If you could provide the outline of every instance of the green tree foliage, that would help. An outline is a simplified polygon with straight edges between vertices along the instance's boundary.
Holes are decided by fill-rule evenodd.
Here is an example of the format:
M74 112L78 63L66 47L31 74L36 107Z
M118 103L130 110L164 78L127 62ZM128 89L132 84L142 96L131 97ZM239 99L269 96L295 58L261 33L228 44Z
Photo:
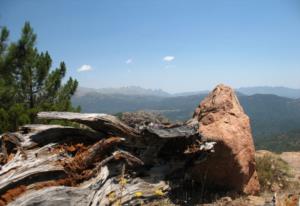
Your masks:
M29 22L26 22L22 30L20 39L16 42L8 43L9 33L8 28L2 27L0 35L0 132L15 130L19 125L27 123L35 123L37 111L78 111L80 108L72 108L71 99L77 88L78 84L77 80L69 78L64 85L62 81L66 74L66 66L64 62L60 63L59 67L55 69L51 69L52 64L52 60L48 52L39 52L36 46L36 36Z

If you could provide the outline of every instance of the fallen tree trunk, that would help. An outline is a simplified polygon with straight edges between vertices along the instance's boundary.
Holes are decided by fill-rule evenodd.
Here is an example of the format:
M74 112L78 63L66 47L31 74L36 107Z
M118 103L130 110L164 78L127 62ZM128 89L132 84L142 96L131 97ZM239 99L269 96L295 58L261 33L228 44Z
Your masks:
M138 136L137 131L136 131L122 122L116 117L111 115L105 114L89 114L65 112L41 112L39 113L38 114L38 118L42 119L55 120L66 120L83 124L97 131L103 132L104 133L108 135L127 136L132 137L136 137Z
M82 124L93 129L67 127L55 125L24 125L18 132L10 134L3 134L0 139L1 146L6 150L6 160L2 163L0 173L0 205L114 205L127 204L132 205L150 202L167 194L174 187L168 183L174 175L183 178L186 172L193 162L203 160L206 154L212 151L214 143L205 142L197 131L197 124L168 125L156 124L138 125L135 129L111 115L103 114L86 114L63 112L43 112L38 114L38 118L52 120L66 120ZM11 142L9 135L18 140Z

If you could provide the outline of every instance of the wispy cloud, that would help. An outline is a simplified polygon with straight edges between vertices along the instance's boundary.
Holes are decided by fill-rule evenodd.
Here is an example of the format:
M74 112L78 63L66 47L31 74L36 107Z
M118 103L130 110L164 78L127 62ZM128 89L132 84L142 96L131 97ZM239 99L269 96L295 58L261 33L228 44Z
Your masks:
M176 58L173 56L165 56L163 59L163 61L170 62L174 60Z
M84 72L93 70L93 68L89 65L84 64L84 65L81 66L81 67L77 69L77 72Z
M127 64L130 64L134 61L132 59L128 59L124 62Z

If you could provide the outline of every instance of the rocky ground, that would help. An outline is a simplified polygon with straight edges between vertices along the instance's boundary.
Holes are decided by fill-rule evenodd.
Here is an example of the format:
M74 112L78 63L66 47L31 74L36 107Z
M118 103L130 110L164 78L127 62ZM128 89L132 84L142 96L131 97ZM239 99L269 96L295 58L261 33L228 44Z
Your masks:
M297 185L300 181L300 152L284 152L280 154L276 154L266 150L260 150L256 152L256 157L262 157L266 155L268 156L270 155L278 157L285 161L288 165L290 169L292 175L289 179L293 185L295 183L296 187L294 185L288 188L277 188L277 191L270 191L272 190L262 191L256 195L241 195L232 193L224 194L216 194L205 203L201 204L194 204L192 205L215 206L273 206L275 198L275 206L300 206L300 189L299 185ZM164 200L158 201L156 205L178 205L168 199L162 199ZM191 205L187 203L186 205Z
M285 161L288 165L290 169L292 175L290 178L291 184L294 184L291 187L282 189L280 188L274 189L277 191L262 191L259 195L253 196L254 195L246 196L240 196L232 197L228 196L217 198L215 202L208 204L203 205L210 206L216 206L231 205L235 206L242 205L249 206L247 205L262 206L274 205L274 198L275 196L276 206L300 206L300 189L299 185L300 179L300 152L285 152L278 154L276 154L266 150L260 150L256 152L256 157L262 157L266 155L273 155L280 158Z
M284 152L280 154L280 158L281 158L289 164L295 175L295 181L300 181L300 152Z

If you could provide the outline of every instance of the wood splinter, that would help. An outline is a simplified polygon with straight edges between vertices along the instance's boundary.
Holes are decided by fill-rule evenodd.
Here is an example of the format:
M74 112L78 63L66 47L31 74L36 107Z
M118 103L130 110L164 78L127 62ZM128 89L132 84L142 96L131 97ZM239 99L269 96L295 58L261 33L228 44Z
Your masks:
M65 162L64 167L68 174L69 173L76 173L81 172L91 167L96 161L96 159L102 156L106 153L109 148L123 141L124 141L124 139L119 137L109 137L111 138L100 140L100 141L96 143L86 151Z

